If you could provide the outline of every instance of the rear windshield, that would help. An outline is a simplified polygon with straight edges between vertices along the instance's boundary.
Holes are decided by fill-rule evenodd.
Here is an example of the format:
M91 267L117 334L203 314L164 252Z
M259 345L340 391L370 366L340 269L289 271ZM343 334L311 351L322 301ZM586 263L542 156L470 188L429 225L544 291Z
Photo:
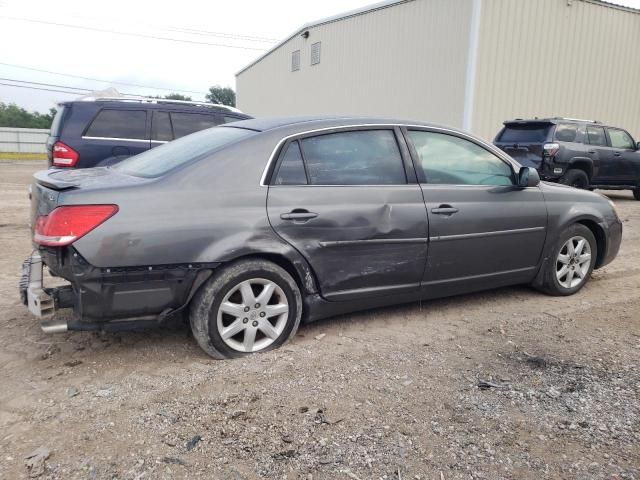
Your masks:
M50 131L50 135L55 137L59 137L61 128L62 120L66 108L64 105L60 105L54 118L51 125Z
M158 177L179 166L203 158L218 149L255 133L254 131L237 128L215 127L194 133L124 160L113 167L123 173L147 178Z
M541 143L546 141L550 130L552 126L551 124L510 124L505 126L498 140L499 142L512 143Z

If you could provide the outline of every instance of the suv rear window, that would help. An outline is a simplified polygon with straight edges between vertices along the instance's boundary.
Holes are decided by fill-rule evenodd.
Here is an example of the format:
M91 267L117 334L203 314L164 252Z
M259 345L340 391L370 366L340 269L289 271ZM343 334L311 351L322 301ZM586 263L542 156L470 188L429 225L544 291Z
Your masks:
M51 125L50 131L50 135L54 137L59 137L62 123L62 119L64 115L66 109L66 105L60 105L54 118Z
M499 142L510 143L542 143L547 141L550 129L552 125L550 124L509 124L505 126L498 140Z
M560 124L556 126L555 137L556 141L569 142L575 142L578 135L578 125L574 124Z
M142 110L116 110L102 109L88 128L84 136L91 137L115 138L124 139L146 139L146 111Z
M187 113L171 112L171 119L173 126L173 131L176 139L201 130L213 127L223 123L221 118L216 115L211 115L196 113Z
M125 174L149 178L158 177L179 166L205 157L220 148L256 133L255 131L237 128L216 128L198 132L191 135L165 144L124 160L111 167Z

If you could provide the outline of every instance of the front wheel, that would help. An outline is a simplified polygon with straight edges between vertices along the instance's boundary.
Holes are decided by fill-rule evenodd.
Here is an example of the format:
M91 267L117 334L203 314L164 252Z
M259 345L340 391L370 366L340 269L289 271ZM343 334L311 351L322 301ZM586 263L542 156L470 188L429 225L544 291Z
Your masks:
M636 200L640 200L640 188L637 188L633 190L633 195Z
M301 293L295 281L287 271L275 264L261 260L248 260L235 263L217 273L203 286L192 300L190 310L190 322L193 334L200 347L211 356L218 359L238 357L279 347L295 334L300 322L302 311Z
M571 295L579 291L586 284L592 273L597 258L597 243L593 234L585 225L575 224L565 230L559 237L550 260L545 267L544 278L542 289L549 294L559 296Z
M581 189L589 189L589 179L587 175L584 171L576 169L569 170L560 178L559 183Z

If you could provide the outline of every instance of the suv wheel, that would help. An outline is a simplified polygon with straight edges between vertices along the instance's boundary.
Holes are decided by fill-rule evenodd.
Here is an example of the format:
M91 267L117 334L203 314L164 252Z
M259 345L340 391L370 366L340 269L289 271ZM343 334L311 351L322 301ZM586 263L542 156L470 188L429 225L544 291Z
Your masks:
M587 175L583 170L575 169L570 169L560 178L559 182L565 185L571 186L575 188L584 189L589 189L589 179Z
M550 260L545 267L544 278L542 290L551 295L561 296L572 295L581 289L589 279L595 265L597 254L597 243L593 234L585 225L575 224L565 230L559 237Z
M295 334L300 322L302 311L302 301L299 288L290 274L280 267L270 262L259 260L248 260L236 263L219 272L204 285L192 300L190 308L190 323L193 334L200 347L211 356L218 359L238 357L279 347Z
M633 195L636 200L640 200L640 188L637 188L633 190Z

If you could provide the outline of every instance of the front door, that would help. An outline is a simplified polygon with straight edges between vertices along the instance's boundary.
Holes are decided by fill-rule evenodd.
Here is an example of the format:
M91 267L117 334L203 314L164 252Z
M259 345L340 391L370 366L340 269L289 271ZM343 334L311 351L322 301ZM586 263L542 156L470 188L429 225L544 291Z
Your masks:
M528 281L533 279L537 271L546 235L547 213L542 193L538 187L518 188L513 166L481 145L464 136L436 131L410 129L407 133L412 148L429 218L430 234L428 262L423 281L425 296L440 296L465 291Z
M277 233L299 251L311 265L317 277L321 293L328 300L342 301L377 295L418 292L426 263L428 231L427 216L421 190L416 180L400 130L378 127L374 129L354 129L310 134L287 142L283 148L270 182L267 206L269 221Z

